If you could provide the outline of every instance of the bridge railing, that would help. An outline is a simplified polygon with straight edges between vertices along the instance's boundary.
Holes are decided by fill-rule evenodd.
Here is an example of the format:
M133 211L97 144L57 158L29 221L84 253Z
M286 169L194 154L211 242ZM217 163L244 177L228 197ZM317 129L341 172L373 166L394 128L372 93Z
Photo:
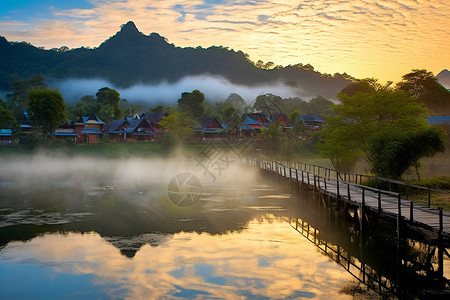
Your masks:
M410 199L410 195L415 195L419 194L419 196L414 196L412 200L417 199L422 201L419 202L425 202L429 208L432 204L432 195L435 194L450 195L450 192L438 189L429 188L422 186L410 184L401 181L375 176L361 174L338 170L317 165L300 162L279 162L275 162L281 166L285 166L304 171L327 178L332 178L344 182L348 182L356 184L363 185L367 187L375 185L374 188L402 194L403 198Z

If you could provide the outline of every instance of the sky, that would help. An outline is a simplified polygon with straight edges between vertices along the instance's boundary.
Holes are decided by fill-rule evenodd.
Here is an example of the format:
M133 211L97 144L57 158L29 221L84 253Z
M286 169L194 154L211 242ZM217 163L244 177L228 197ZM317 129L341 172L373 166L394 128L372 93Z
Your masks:
M390 80L396 82L413 69L427 69L436 75L444 69L450 69L450 0L286 0L181 0L177 1L157 0L19 0L12 1L0 0L0 35L11 41L26 41L36 46L48 49L64 46L71 48L84 47L96 47L120 30L120 25L132 20L141 32L148 35L154 31L167 38L169 42L181 47L197 47L224 46L247 53L252 61L261 60L283 66L300 63L313 65L317 71L331 74L344 72L358 78L374 77L383 82Z

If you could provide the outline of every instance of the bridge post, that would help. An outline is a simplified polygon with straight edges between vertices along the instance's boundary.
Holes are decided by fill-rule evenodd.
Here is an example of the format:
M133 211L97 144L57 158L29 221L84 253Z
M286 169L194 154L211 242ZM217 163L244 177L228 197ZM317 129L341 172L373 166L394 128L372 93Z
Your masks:
M437 274L440 280L443 277L444 271L443 259L444 249L442 231L443 233L443 208L439 206L439 222L438 241L438 269Z
M381 213L382 208L381 207L381 190L378 190L378 213Z
M398 199L397 204L398 208L397 221L397 251L400 255L400 242L401 234L400 236L401 216L401 196L402 195L398 194Z
M337 178L336 182L337 186L337 199L338 201L340 196L339 185L339 181Z
M410 221L413 221L413 216L414 218L413 213L413 201L410 201Z
M352 200L351 199L350 188L350 183L347 183L347 187L348 201Z

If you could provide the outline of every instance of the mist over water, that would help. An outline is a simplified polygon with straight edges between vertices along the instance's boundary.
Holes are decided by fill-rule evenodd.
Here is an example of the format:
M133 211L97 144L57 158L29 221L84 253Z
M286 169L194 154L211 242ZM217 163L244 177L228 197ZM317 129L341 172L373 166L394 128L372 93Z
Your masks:
M275 82L271 84L252 86L248 86L235 84L222 77L209 75L195 76L185 77L174 83L170 83L166 81L151 85L147 84L137 84L128 88L118 88L106 80L102 79L77 79L55 80L49 80L49 87L59 89L67 103L79 101L84 95L94 95L101 87L109 87L115 89L120 93L122 98L126 99L131 102L136 102L150 106L159 104L174 105L183 92L190 92L196 89L204 93L207 101L213 102L226 100L230 93L237 93L249 104L255 100L258 95L270 93L284 98L297 97L308 99L313 97L301 89L289 86L282 82Z
M75 187L80 186L142 188L156 184L167 185L174 176L181 173L187 173L192 174L198 178L202 184L236 185L243 186L253 183L256 176L256 172L239 164L236 160L218 174L211 166L209 170L199 165L195 159L187 159L180 154L169 158L138 158L106 159L94 157L70 157L60 154L39 153L32 156L0 159L0 183L4 188L8 188L21 190L25 189L29 190L48 189L58 186L69 187Z

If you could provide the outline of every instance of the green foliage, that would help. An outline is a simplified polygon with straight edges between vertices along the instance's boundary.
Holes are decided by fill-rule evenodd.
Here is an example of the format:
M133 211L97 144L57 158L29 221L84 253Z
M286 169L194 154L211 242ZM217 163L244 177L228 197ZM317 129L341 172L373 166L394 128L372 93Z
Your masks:
M41 129L44 134L53 132L59 125L67 121L67 115L65 103L63 98L59 92L55 90L34 90L29 93L29 111L30 119L37 128Z
M126 99L121 99L119 94L116 90L104 87L99 89L95 97L91 95L87 95L81 98L82 99L73 106L69 107L69 119L76 120L83 116L90 114L95 114L101 119L106 122L116 119L122 119L125 115L129 116L133 115L141 110L140 105L130 105Z
M330 115L332 114L332 110L331 108L334 104L333 102L322 96L317 96L315 97L309 101L308 113L310 114L314 114L319 116Z
M369 141L369 155L371 159L372 171L375 175L386 178L397 179L409 168L414 165L417 165L420 158L432 156L439 152L445 152L444 140L445 132L441 127L430 127L415 132L383 131L372 135Z
M303 114L302 113L300 110L296 109L288 116L289 123L291 124L293 132L294 140L296 140L298 136L304 133L305 132L304 123L303 119L300 119L299 116Z
M199 90L195 90L190 93L186 92L182 93L182 95L180 99L178 99L178 106L180 110L190 115L195 118L201 117L204 115L205 107L205 97L203 93L202 94Z
M163 112L165 109L166 108L162 105L159 105L155 106L149 109L151 110L148 111L153 112Z
M160 125L167 130L172 134L177 137L178 140L182 143L187 139L192 136L193 131L193 127L196 125L196 121L188 114L184 112L180 112L174 111L170 115L165 117L160 121Z
M98 111L99 117L108 122L114 119L119 119L123 118L123 114L122 110L120 106L120 94L116 90L108 88L109 87L105 87L98 90L96 94L97 100L100 106L100 110Z
M283 128L284 124L281 122L274 122L269 125L268 129L262 129L260 135L256 136L262 140L262 145L269 155L274 158L285 159L289 160L293 157L294 153L294 148L292 142L288 133L283 132Z
M167 132L162 138L161 140L161 144L163 148L168 154L174 151L180 143L178 136L171 132Z
M264 95L259 95L256 99L254 103L253 108L257 111L261 112L268 116L272 119L277 115L281 113L285 112L284 101L281 97L271 94L266 94Z
M417 185L433 189L450 190L450 176L435 176L437 177L426 178L409 182L410 184Z
M13 129L13 130L18 128L18 125L16 119L11 111L6 107L6 103L0 98L0 129Z
M245 101L240 95L235 93L231 93L228 97L225 102L226 105L230 105L236 108L236 109L239 113L243 113L247 111L248 109L247 103Z
M100 104L94 96L90 95L85 95L87 96L82 97L80 101L75 104L75 106L69 107L68 110L69 118L72 120L77 120L81 117L91 113L97 115L99 113L101 106Z
M46 78L42 75L36 75L26 80L17 80L12 83L11 90L13 92L7 95L9 109L11 110L16 118L21 118L24 110L28 109L28 102L29 94L32 90L37 89L46 89L47 86L44 82Z
M410 72L402 77L402 81L397 84L397 87L402 90L409 92L417 97L417 99L427 107L432 115L439 116L450 115L450 92L439 83L433 73L422 69L414 69Z
M393 131L407 134L422 131L428 127L426 119L426 110L418 103L414 97L401 90L394 90L387 86L375 85L371 92L358 92L352 95L342 93L338 95L341 104L332 107L337 115L326 119L327 126L323 128L318 146L321 156L329 158L337 169L350 170L360 158L365 157L369 163L373 162L369 148L369 142L374 135L379 133Z
M341 94L345 94L349 96L354 96L358 93L372 93L377 91L378 90L382 89L382 88L381 84L379 84L377 79L371 78L367 78L365 79L357 80L353 82L347 86L343 89L342 88Z
M229 105L223 110L222 114L223 116L223 120L226 124L230 124L234 119L239 118L238 114L238 110L232 105Z

